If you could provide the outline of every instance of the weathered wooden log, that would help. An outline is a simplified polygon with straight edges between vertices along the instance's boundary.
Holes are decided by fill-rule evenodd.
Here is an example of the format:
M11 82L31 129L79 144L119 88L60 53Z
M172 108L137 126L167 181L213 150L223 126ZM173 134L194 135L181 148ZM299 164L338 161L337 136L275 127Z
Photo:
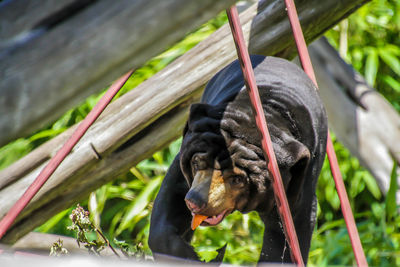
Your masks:
M10 141L34 132L58 118L67 110L78 104L91 94L104 88L113 80L130 69L139 67L145 62L182 38L188 32L215 16L221 11L233 4L235 0L216 1L212 0L169 0L159 1L139 0L135 1L125 0L118 1L106 0L62 0L58 1L44 0L14 0L3 3L0 8L0 147Z
M64 236L52 234L35 232L31 232L22 238L17 241L12 247L8 248L14 251L31 253L35 254L49 256L51 246L60 239L63 243L63 248L67 249L70 256L75 255L89 255L88 251L89 250L82 245L79 247L76 239L71 237ZM117 257L112 251L109 247L105 247L101 252L101 256L107 256L107 259L115 257ZM123 253L119 253L120 255Z
M386 194L389 188L391 172L394 162L400 164L400 122L400 116L392 106L374 89L368 86L360 74L342 60L336 50L332 48L325 39L320 39L309 46L310 55L314 66L322 98L327 110L330 127L336 135L340 142L348 148L352 154L357 157L362 165L366 167L375 178L382 192ZM397 201L400 202L400 189L397 193Z
M128 171L130 167L136 164L180 135L186 115L188 105L198 99L204 85L216 72L236 58L236 53L229 28L226 24L205 40L161 71L118 100L114 101L78 144L28 206L20 215L14 225L3 238L2 242L12 243L56 213L85 197L91 191L108 182L121 173ZM267 55L281 53L290 54L295 50L293 40L286 35L291 35L283 1L277 0L262 2L260 6L254 5L240 15L246 40L250 39L250 52L255 53L262 53ZM0 197L0 217L2 217L32 181L43 166L44 162L60 147L61 143L72 131L68 131L48 142L0 173L0 181L13 177L1 186ZM317 37L324 31L349 14L366 1L358 0L339 2L332 0L321 2L316 0L298 1L299 16L302 20L306 39L310 41Z
M40 27L45 25L41 22L49 21L48 19L54 14L61 14L62 11L67 9L72 11L69 7L76 6L76 8L82 8L85 7L80 4L90 2L86 0L77 2L76 0L61 0L57 1L45 0L41 0L39 5L37 1L31 1L9 1L1 3L0 8L0 20L1 24L0 31L0 49L11 48L28 40L45 31L46 30Z

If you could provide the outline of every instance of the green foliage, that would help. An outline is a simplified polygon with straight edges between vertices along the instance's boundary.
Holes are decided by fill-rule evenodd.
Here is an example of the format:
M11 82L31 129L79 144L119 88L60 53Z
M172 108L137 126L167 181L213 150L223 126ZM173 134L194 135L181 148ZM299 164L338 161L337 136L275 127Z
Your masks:
M116 245L118 247L125 257L130 258L134 258L137 260L142 260L140 261L146 260L147 256L144 250L143 251L143 247L142 243L138 243L130 244L123 240L122 241L115 239L114 238L114 242Z
M396 192L398 191L397 176L397 166L395 162L392 170L390 182L390 186L388 191L385 204L386 206L386 213L389 220L390 220L396 217L397 213L396 200Z
M72 212L73 208L72 207L69 209L67 209L61 212L54 216L45 223L40 226L40 227L36 228L36 231L46 233L61 234L66 236L75 237L71 231L67 231L67 229L70 224L69 214Z
M399 36L400 24L400 1L376 0L362 7L354 14L348 18L348 32L347 49L348 53L345 57L366 79L366 81L386 97L396 109L400 112L400 71L400 40ZM379 266L400 266L399 254L400 248L400 216L397 215L400 207L396 206L395 195L397 188L396 180L397 176L395 164L391 177L391 186L384 202L381 196L376 183L370 174L360 166L357 160L351 157L348 151L335 141L335 147L346 186L355 215L360 236L369 264ZM327 162L326 161L319 180L317 195L319 200L318 219L318 229L314 235L309 260L312 265L322 266L330 264L350 265L354 264L354 257L344 222L341 218L339 200L334 188L334 183L330 176ZM336 27L327 33L330 43L339 49L339 43L340 35L342 28Z
M30 152L35 148L66 130L71 126L82 120L89 112L94 106L100 98L100 95L96 95L88 98L83 104L76 108L70 110L65 113L62 117L52 124L26 138L21 138L14 141L0 148L0 170L5 168L20 158L21 158Z
M179 150L181 140L177 140L168 147L156 153L113 181L96 190L82 205L90 211L90 218L96 228L102 230L107 239L124 250L127 255L132 252L142 257L151 253L147 243L150 215L153 201L168 167ZM348 19L347 60L365 77L368 83L375 87L400 111L400 41L399 37L400 21L400 2L393 0L375 0L359 10ZM334 139L334 144L347 190L354 213L362 242L370 265L383 266L400 266L400 218L395 200L395 194L398 189L396 182L396 166L393 167L390 189L385 201L382 196L374 179L342 145ZM318 184L318 222L313 237L309 260L310 266L345 265L354 265L354 258L347 231L340 210L340 204L330 172L329 163L325 161ZM236 212L227 217L221 224L215 227L200 227L196 230L192 243L196 250L202 258L208 261L216 256L216 250L228 244L224 261L228 263L252 265L256 263L261 249L264 226L255 212L243 215ZM0 148L0 169L4 168L36 147L83 119L103 93L89 98L78 107L70 110L55 123L25 139L20 139ZM227 21L225 14L221 13L218 17L207 23L162 54L149 61L131 77L118 95L122 95L153 75L206 37ZM75 234L66 229L70 222L68 216L73 208L61 212L36 229L36 231L54 233L72 236ZM326 34L331 44L338 48L340 35L344 29L337 26ZM55 249L61 250L59 243Z
M242 264L249 265L257 262L261 250L264 227L264 225L256 212L252 212L247 214L242 214L238 212L234 212L228 216L218 225L214 227L200 227L196 229L192 244L195 248L197 253L205 260L208 261L212 259L217 255L216 250L228 243L225 255L224 262L230 263L235 265Z
M368 260L369 264L375 266L396 266L400 264L399 258L400 240L400 218L397 214L397 208L391 208L391 214L387 212L388 203L395 207L394 193L387 194L386 202L383 202L376 182L366 170L360 166L358 161L350 155L348 151L341 144L334 140L334 144L343 177L356 220L361 241ZM346 226L340 211L340 203L336 192L334 188L335 185L330 173L328 161L326 159L319 179L317 192L318 202L318 224L313 236L309 258L309 262L311 266L343 265L354 265L355 261ZM392 182L390 192L395 192L397 184ZM392 177L395 177L395 166Z
M91 218L97 228L102 229L109 240L125 240L125 249L128 243L130 252L140 251L148 255L151 253L147 243L150 215L152 204L167 170L173 159L179 149L181 140L177 140L167 148L154 154L151 158L143 161L135 167L132 168L129 173L121 176L113 182L106 184L91 194L88 202ZM114 241L117 245L122 243L118 241Z
M395 0L374 0L369 3L360 9L348 19L348 39L343 43L347 43L347 49L348 53L345 57L365 78L368 83L373 86L388 99L397 110L400 111L400 40L399 36L400 26L400 2ZM339 49L340 33L344 30L338 26L327 33L330 43Z
M335 136L332 134L334 145L340 168L346 187L350 200L350 204L357 210L365 210L368 204L381 199L381 195L379 188L371 174L360 165L357 159L351 156L349 151L343 147L340 143L336 141ZM340 209L340 202L335 188L335 184L330 171L329 161L325 160L318 183L317 192L317 196L319 201L318 212L319 224L329 221L341 218Z
M100 255L100 251L104 249L106 244L106 240L97 237L99 234L96 235L97 230L92 223L89 218L89 212L84 210L78 203L76 208L72 211L69 217L73 223L67 229L76 232L76 239L79 247L82 243L89 252ZM87 238L91 235L92 236L97 236L94 238Z

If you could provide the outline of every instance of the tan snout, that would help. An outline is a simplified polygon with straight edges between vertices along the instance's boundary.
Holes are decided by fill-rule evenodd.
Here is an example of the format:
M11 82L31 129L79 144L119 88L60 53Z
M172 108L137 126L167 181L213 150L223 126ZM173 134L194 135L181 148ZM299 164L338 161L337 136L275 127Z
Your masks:
M228 193L227 185L225 184L224 179L220 170L212 170L201 170L196 173L191 187L185 198L186 203L188 207L192 212L205 215L211 216L219 213L228 208L229 204L232 204L231 198Z

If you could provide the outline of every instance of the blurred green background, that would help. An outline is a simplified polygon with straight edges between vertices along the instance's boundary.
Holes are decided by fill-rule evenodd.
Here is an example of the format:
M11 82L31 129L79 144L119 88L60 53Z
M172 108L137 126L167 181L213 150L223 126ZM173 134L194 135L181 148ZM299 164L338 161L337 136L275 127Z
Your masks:
M368 83L376 88L400 112L400 40L399 36L400 22L400 1L375 0L362 8L325 34L329 42L340 51L347 62L352 64L366 79ZM127 173L92 193L81 205L88 209L93 222L111 240L122 240L136 249L151 254L147 244L150 215L153 201L169 165L179 149L181 140L176 140L167 147L135 166ZM334 140L334 144L368 262L372 266L400 266L400 217L397 213L394 196L396 189L396 166L393 166L392 185L387 198L382 196L374 179L340 143ZM339 201L330 172L329 165L326 160L318 184L318 222L313 237L309 260L310 266L345 265L353 265L355 261L346 228L341 214ZM216 227L201 227L197 229L192 243L203 259L209 260L216 256L216 249L228 244L224 262L236 264L254 265L257 261L261 247L264 226L255 212L243 215L235 211ZM84 118L91 108L95 105L102 94L90 97L78 107L67 112L55 123L27 138L20 139L0 148L0 169L3 169L35 148ZM119 94L123 94L137 86L204 39L227 21L226 15L222 12L219 16L205 24L165 52L149 61L132 76ZM67 228L71 223L68 217L73 207L55 216L35 231L74 236ZM347 32L346 42L340 42L340 35L344 36Z

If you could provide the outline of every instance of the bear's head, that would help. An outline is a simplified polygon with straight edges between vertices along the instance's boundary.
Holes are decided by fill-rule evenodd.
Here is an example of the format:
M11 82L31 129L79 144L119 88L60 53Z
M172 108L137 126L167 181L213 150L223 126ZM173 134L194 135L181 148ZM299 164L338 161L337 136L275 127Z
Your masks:
M260 138L254 120L252 111L247 98L242 104L240 98L233 102L214 106L202 103L191 105L189 119L185 128L180 154L181 169L190 187L185 199L188 208L194 214L199 214L207 216L202 225L207 226L215 225L221 222L227 215L236 210L247 212L254 210L262 212L268 212L274 207L274 198L270 177L261 147ZM274 148L286 189L292 202L298 197L303 178L310 156L309 150L289 134L284 125L278 121L269 125L271 136L274 142ZM295 175L297 179L292 179Z

